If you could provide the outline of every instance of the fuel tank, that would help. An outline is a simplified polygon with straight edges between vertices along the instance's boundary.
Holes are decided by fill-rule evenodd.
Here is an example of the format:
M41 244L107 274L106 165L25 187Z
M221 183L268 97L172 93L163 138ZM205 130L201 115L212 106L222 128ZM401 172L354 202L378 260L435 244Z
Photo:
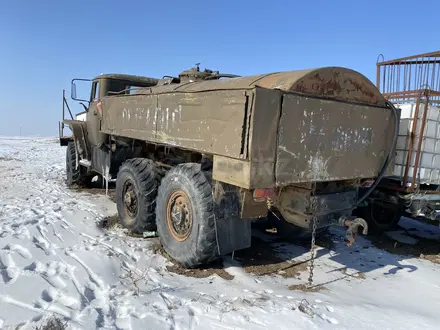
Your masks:
M361 178L375 178L381 169L390 150L396 129L392 110L387 106L384 98L372 82L358 72L343 67L326 67L315 69L273 73L233 78L164 84L142 89L131 95L103 97L102 132L183 148L213 155L214 161L213 178L246 188L284 186L297 183L347 180Z

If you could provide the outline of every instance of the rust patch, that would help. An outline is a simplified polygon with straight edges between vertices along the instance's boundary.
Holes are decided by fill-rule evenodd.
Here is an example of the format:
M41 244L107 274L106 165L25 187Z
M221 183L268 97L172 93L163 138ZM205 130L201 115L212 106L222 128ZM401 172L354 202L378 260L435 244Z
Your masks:
M346 101L356 101L371 104L376 104L383 103L378 94L372 87L370 82L365 79L360 79L359 74L356 76L350 71L344 72L344 75L337 68L327 68L307 75L296 83L296 85L291 89L303 93L310 93L326 97L330 97L340 99Z

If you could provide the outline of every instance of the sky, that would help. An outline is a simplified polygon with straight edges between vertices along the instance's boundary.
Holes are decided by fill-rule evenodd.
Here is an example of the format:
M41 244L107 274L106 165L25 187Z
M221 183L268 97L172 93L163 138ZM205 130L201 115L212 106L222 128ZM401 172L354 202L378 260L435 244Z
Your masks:
M342 66L359 71L375 82L375 65L379 53L389 59L440 50L440 0L426 0L422 2L401 0L328 0L300 1L226 0L218 1L186 0L112 1L90 0L62 1L0 0L0 135L26 135L57 136L62 106L62 89L69 95L71 78L92 78L102 73L122 73L158 77L174 75L199 63L202 69L208 68L226 73L245 75L329 66ZM69 102L76 113L82 111L80 106L69 98Z

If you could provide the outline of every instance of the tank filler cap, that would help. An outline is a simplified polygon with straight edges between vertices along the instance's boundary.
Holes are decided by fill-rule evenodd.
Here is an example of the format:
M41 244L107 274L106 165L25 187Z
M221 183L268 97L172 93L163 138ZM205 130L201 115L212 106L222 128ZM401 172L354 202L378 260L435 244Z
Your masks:
M205 71L200 71L200 63L196 63L196 67L184 71L179 74L180 81L181 83L186 82L190 82L201 81L206 80L206 78L214 75L218 75L219 73L218 71L214 71L207 69L203 70Z

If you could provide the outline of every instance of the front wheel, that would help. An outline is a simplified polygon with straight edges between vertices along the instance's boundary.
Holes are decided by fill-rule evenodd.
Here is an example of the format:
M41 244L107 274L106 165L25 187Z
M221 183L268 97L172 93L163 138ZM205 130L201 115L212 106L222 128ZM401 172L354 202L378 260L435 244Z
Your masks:
M168 255L183 266L189 268L212 261L219 256L216 235L215 211L211 185L201 168L200 164L181 164L167 172L159 187L156 207L157 229L162 246Z
M87 175L86 170L83 166L79 165L77 167L77 156L75 146L73 141L69 141L66 150L66 184L70 187L75 185L82 186L86 186L90 181L89 175Z
M147 159L139 158L134 158L124 162L120 168L117 176L116 185L116 201L120 222L122 226L136 233L142 234L145 231L152 231L156 230L155 217L155 211L157 191L160 179L160 174L152 161Z

